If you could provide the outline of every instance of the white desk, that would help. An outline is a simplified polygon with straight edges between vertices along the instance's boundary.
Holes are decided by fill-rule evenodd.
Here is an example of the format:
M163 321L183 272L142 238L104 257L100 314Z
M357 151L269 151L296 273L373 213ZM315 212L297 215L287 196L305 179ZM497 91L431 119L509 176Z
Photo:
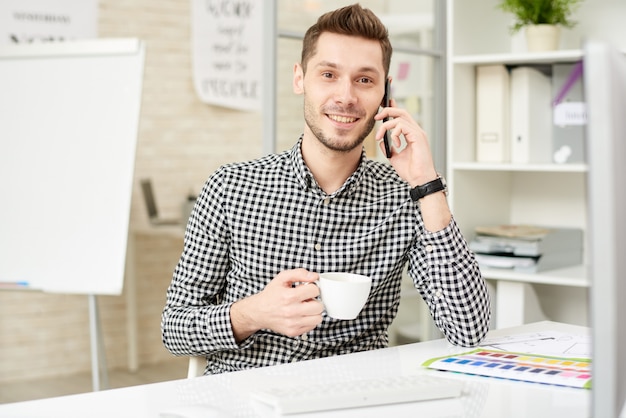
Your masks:
M285 383L321 382L331 379L393 375L418 372L441 373L447 377L461 380L465 383L462 397L452 399L412 403L311 414L302 414L295 417L416 417L504 417L511 418L522 417L543 418L564 417L573 418L590 416L591 390L574 389L440 372L423 369L420 364L429 358L467 351L467 348L453 347L442 339L372 351L213 376L207 376L56 398L0 405L0 417L109 417L158 418L161 411L184 404L208 403L228 411L231 417L261 417L273 416L248 399L249 389L263 385ZM547 321L491 332L491 337L521 333L550 330L580 334L589 333L587 328L548 322Z

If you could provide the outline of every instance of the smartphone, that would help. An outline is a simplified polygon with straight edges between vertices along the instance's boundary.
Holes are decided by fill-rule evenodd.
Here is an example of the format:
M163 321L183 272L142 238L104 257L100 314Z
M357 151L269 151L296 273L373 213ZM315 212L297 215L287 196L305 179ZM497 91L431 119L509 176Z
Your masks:
M387 78L385 85L383 100L383 107L390 107L391 86L391 82L390 78ZM385 133L383 140L386 158L391 158L391 135L388 129ZM387 116L386 118L383 118L383 122L390 120Z

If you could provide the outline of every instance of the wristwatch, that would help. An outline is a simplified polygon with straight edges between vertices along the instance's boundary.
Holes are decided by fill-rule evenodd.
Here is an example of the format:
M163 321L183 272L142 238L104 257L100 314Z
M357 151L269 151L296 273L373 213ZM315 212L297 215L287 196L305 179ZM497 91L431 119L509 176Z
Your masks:
M447 193L447 188L446 183L444 178L439 175L436 179L426 183L422 185L418 185L410 190L410 196L413 201L417 201L422 198L428 195L438 192L443 191Z

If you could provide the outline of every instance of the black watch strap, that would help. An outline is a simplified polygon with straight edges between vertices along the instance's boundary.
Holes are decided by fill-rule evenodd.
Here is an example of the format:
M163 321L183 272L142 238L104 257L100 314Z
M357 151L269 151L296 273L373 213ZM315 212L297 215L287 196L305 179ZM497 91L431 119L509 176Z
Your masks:
M422 185L418 185L410 190L410 196L413 201L417 201L422 198L426 196L437 192L446 190L446 186L444 180L440 177L435 179Z

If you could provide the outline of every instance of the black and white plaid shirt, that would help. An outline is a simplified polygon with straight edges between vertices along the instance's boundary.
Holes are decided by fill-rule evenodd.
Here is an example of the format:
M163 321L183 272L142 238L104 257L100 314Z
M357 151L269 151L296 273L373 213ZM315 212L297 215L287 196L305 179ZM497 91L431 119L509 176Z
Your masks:
M359 167L340 189L329 196L319 188L301 157L301 139L291 150L247 162L223 166L210 177L201 192L187 226L183 253L174 272L162 318L162 337L166 348L176 355L206 355L208 359L207 373L217 373L385 347L388 343L388 328L398 309L403 269L408 261L408 272L416 288L427 303L436 324L451 343L466 346L476 346L487 332L490 313L488 293L476 262L454 220L442 231L430 233L424 228L418 204L410 199L408 186L389 165L369 160L363 155ZM324 313L322 323L303 336L292 338L267 330L257 332L238 345L232 333L229 312L232 303L262 290L275 275L285 269L304 268L313 272L344 271L370 276L373 281L369 300L358 317L349 321L331 319Z

